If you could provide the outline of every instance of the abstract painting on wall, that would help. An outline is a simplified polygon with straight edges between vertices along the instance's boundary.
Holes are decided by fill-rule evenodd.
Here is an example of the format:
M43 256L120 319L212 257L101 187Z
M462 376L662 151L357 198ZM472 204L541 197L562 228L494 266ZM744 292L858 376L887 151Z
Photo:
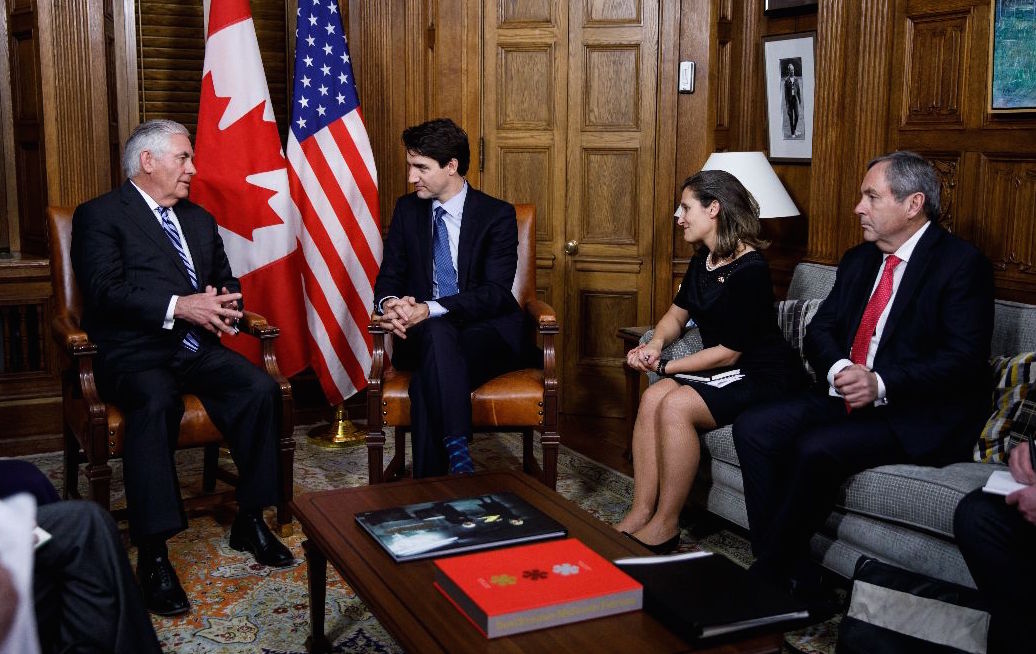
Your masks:
M990 111L997 113L1036 111L1036 0L993 0L990 53Z

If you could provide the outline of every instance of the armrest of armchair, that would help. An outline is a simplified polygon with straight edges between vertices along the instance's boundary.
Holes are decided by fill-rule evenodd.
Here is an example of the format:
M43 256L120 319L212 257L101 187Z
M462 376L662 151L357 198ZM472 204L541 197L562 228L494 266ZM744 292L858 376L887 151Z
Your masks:
M533 319L537 326L537 329L540 334L554 334L558 332L558 325L555 310L549 304L537 299L533 299L527 303L525 309Z
M89 340L88 336L68 314L54 316L51 323L53 338L69 358L71 365L63 364L61 373L63 390L63 395L67 398L81 399L85 402L90 420L98 425L102 429L106 428L106 411L97 389L93 365L93 359L97 352L97 346Z
M242 332L254 337L262 339L276 338L279 334L279 328L269 324L264 316L250 311L245 310L242 317L238 323L238 327Z
M52 321L53 339L70 357L89 356L96 354L97 348L89 339L85 331L75 324L69 315L58 315Z
M376 385L380 392L381 383L388 365L385 356L386 340L388 332L375 322L375 317L372 313L371 321L368 324L367 328L372 337L372 363L368 382L372 385Z
M542 337L544 390L544 403L545 415L557 416L555 408L557 400L558 384L556 354L554 339L559 330L555 309L548 304L538 299L533 299L526 303L525 308L536 326L538 334Z
M293 411L293 398L290 383L280 371L274 348L274 341L279 335L281 329L268 323L265 317L257 313L245 310L242 317L238 322L238 327L241 332L260 340L261 348L261 368L275 380L281 388L283 411L288 412Z

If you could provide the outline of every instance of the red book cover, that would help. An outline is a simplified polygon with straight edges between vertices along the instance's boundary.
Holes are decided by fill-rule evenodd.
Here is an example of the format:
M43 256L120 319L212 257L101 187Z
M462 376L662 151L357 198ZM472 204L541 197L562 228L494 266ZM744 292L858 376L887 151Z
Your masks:
M642 609L643 586L575 538L493 550L436 560L436 587L489 638L502 636Z

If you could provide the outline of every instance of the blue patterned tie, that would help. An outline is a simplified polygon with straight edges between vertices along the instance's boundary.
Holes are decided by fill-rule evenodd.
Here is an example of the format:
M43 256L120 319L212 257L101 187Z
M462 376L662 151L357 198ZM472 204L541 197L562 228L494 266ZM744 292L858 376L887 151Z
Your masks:
M179 232L169 215L169 208L160 206L157 208L161 221L162 227L174 248L180 257L188 273L193 288L197 291L199 287L195 270L181 242ZM200 342L193 328L189 328L182 341L184 347L193 352L197 352L200 346Z
M457 274L453 264L450 251L449 240L445 222L443 217L446 212L443 206L434 208L434 216L433 253L435 269L435 279L438 289L438 297L448 297L458 293Z

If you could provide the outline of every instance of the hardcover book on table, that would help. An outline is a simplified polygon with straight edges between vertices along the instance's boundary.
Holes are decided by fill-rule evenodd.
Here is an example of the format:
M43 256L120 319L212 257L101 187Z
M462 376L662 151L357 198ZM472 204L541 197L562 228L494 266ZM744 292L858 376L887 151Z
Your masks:
M355 519L396 561L405 561L567 536L566 528L513 493L494 493L471 497L414 504L356 514Z
M435 585L488 639L642 609L643 591L642 585L575 538L494 550L433 561L436 568Z
M692 552L678 555L621 559L614 562L619 568L644 585L646 611L684 639L694 642L706 639L719 639L729 634L772 628L788 627L794 622L808 618L807 607L785 593L753 577L744 569L722 555L705 552Z

